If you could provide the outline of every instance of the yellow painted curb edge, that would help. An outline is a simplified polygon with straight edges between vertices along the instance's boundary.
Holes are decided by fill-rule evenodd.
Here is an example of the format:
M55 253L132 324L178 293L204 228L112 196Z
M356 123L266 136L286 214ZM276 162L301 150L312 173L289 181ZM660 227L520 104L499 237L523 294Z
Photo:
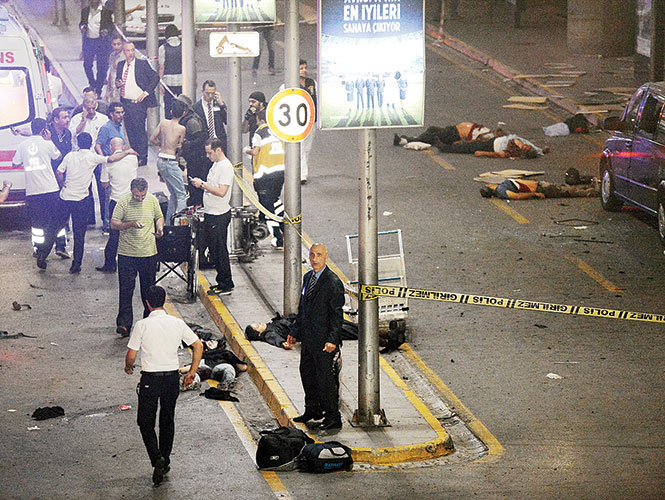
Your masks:
M292 420L298 413L287 395L251 344L244 336L242 329L218 296L207 294L210 284L203 274L199 273L198 295L214 322L225 336L231 350L238 356L247 360L249 374L281 426L295 426ZM410 445L380 448L352 448L353 461L378 465L392 465L407 462L413 462L433 459L450 453L455 450L452 440L448 434L420 401L414 406L421 412L426 411L425 417L437 434L436 438L427 442ZM391 374L392 368L381 358L382 366L393 380L413 404L416 398L397 374ZM409 398L409 391L413 396Z

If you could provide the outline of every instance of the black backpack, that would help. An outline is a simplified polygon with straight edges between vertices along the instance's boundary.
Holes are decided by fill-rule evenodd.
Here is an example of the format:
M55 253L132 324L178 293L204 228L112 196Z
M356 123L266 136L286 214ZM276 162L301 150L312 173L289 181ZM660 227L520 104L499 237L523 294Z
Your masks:
M296 459L305 445L314 441L301 430L291 427L280 427L275 429L261 431L261 437L259 441L256 456L256 462L259 468L263 470L292 470L296 468L298 464Z
M330 442L308 444L304 446L299 458L299 466L302 471L315 473L324 472L331 472L343 470L351 471L353 464L353 460L351 455L352 451L349 447L336 441L328 441Z

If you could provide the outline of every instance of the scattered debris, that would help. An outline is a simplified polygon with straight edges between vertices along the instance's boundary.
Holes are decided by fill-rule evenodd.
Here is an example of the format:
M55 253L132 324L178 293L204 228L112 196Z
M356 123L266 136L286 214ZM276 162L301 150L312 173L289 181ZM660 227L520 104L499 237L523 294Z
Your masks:
M29 310L33 308L28 304L21 304L15 301L12 303L12 307L14 311L19 311L24 308L25 309Z
M56 418L65 415L64 409L59 406L54 406L48 407L37 408L33 413L31 417L35 420L44 420L52 418Z
M535 325L534 323L534 326L542 329L548 328L548 326L546 325L536 323Z
M204 396L208 399L220 400L227 401L239 402L239 399L232 395L231 395L230 391L226 390L221 390L215 387L211 387L204 392L199 394L200 396Z
M476 176L473 180L477 182L481 182L489 184L499 184L509 178L519 179L520 178L526 178L545 174L545 171L533 171L513 169L506 169L499 171L492 171L481 173L477 178Z
M382 215L384 216L388 216L392 215L392 212L386 211L384 211Z
M554 362L554 364L578 364L581 362L577 361L557 361L559 362Z
M547 378L552 379L559 380L557 379L562 379L563 377L555 373L548 373L546 376Z
M8 409L7 411L11 413L13 413L17 411L16 409Z
M6 339L23 337L28 338L36 338L38 337L34 336L27 335L21 332L15 334L11 334L11 335L6 331L0 330L0 339Z
M427 150L431 148L431 144L425 143L426 142L415 141L411 141L404 145L405 150L406 149L418 151L423 150Z
M588 226L573 226L573 229L580 230L584 230L588 229Z
M37 426L32 426L34 427L28 427L27 430L30 431L34 431L39 430L41 429Z
M126 405L122 404L118 406L118 410L121 411L126 411L131 409L133 407L130 405Z
M58 344L54 342L50 342L50 345L57 346L58 346Z
M564 69L568 68L573 70L576 66L572 64L566 63L547 62L543 64L545 65L543 66L551 68Z
M511 96L508 100L512 102L530 103L535 104L542 104L547 102L547 98L545 97L520 96Z
M572 218L574 219L566 219L555 221L553 222L558 225L571 226L579 226L581 222L581 224L590 225L597 225L598 223L597 221L581 219L576 219Z
M546 106L536 106L517 103L519 104L511 104L503 105L503 108L513 109L526 110L546 110L549 108Z

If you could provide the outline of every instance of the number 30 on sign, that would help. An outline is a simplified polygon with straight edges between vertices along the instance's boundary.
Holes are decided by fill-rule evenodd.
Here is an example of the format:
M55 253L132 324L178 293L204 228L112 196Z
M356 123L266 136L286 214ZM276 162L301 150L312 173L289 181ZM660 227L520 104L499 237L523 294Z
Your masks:
M280 139L287 142L299 142L305 139L311 131L314 124L314 104L312 99L308 92L300 88L289 88L281 91L274 96L270 101L266 110L266 115L268 124L272 132Z

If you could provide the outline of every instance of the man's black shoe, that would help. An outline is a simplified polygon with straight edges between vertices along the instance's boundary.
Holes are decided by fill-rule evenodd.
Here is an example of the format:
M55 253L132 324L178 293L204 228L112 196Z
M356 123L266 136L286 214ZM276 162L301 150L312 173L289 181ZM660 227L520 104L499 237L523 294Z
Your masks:
M47 266L46 258L42 253L38 251L37 256L37 267L42 270L46 270Z
M76 264L74 264L70 267L69 272L69 273L74 274L79 274L81 271L81 266Z
M297 417L293 418L293 421L297 423L306 423L311 420L321 420L324 416L320 414L313 414L305 412L304 414Z
M129 336L129 331L127 327L123 326L117 326L116 331L116 333L120 334L122 337L126 337Z
M401 138L398 134L394 134L393 145L395 146L399 146L401 143Z
M164 458L160 457L157 461L155 465L152 477L153 484L156 486L160 484L163 480L164 475L166 472L167 467L168 467Z
M98 271L105 273L115 273L117 269L113 268L104 266L94 268Z
M324 419L324 421L316 427L319 430L340 429L342 428L342 424L341 419L330 420Z

